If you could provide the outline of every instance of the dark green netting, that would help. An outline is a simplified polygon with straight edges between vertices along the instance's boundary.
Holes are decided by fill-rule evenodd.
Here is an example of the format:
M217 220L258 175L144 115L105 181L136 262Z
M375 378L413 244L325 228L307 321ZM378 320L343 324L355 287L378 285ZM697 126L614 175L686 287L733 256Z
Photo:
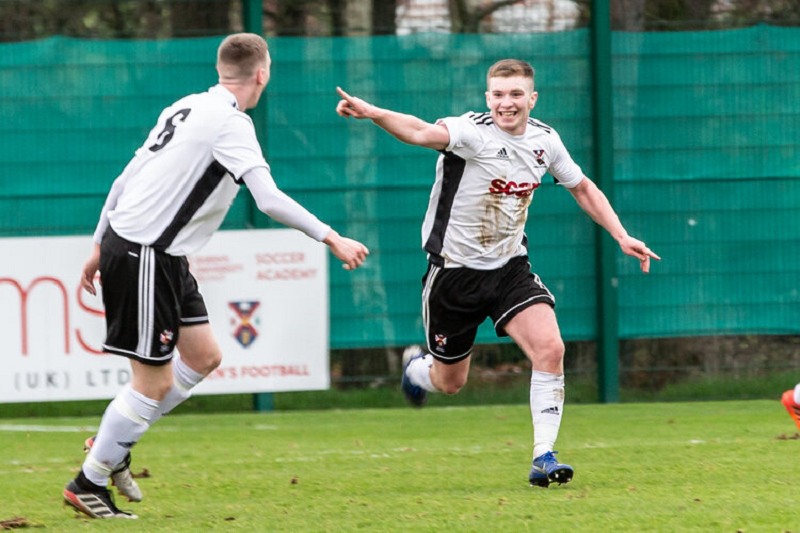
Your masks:
M800 327L800 29L762 26L739 31L613 34L615 206L627 228L665 258L648 277L640 274L637 261L619 254L619 332L623 338L752 333L797 333ZM337 85L374 103L429 120L484 109L485 71L495 60L510 56L527 60L537 69L536 84L541 96L533 115L557 129L579 165L591 176L593 150L589 33L582 31L523 35L426 35L364 38L277 38L270 41L273 77L255 123L278 185L342 233L364 241L373 252L366 266L353 274L331 265L331 347L338 348L405 344L422 340L419 282L426 265L419 234L438 154L397 142L373 124L343 120L334 113ZM110 184L144 138L162 108L186 93L202 91L215 83L214 58L220 37L148 42L90 41L57 38L0 47L0 236L91 233ZM563 334L569 341L596 337L595 257L593 223L577 208L570 194L549 182L536 192L527 228L533 266L554 293ZM224 228L274 227L269 220L254 211L244 190L227 218ZM478 342L494 342L492 328L483 327Z

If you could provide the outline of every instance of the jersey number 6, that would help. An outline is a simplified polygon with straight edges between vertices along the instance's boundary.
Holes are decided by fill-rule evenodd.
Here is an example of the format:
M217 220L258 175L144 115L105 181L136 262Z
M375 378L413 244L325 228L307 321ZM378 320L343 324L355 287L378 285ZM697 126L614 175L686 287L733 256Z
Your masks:
M157 142L148 148L153 152L157 152L166 146L172 138L175 132L177 126L177 122L183 122L187 118L191 111L191 109L188 108L180 110L166 120L165 128L159 133Z

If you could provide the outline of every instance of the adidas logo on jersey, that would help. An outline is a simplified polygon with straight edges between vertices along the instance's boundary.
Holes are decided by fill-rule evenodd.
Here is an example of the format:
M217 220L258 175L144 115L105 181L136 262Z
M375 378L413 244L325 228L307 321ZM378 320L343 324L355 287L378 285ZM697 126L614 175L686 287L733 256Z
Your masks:
M505 159L509 159L509 157L505 148L503 147L497 152L496 157L497 158Z

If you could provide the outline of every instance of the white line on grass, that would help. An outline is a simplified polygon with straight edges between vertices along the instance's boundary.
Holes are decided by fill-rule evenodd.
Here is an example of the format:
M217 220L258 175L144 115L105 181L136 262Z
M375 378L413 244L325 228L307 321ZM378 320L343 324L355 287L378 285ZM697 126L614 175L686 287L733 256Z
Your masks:
M96 433L98 430L98 426L63 426L31 425L9 424L0 424L0 432L26 432L35 433L39 432L46 433ZM151 432L161 433L162 432L170 433L175 432L206 432L213 429L228 429L227 427L221 426L215 426L211 427L207 425L205 426L192 426L174 427L170 426L158 427L154 427ZM250 427L249 429L257 431L276 431L281 429L280 426L274 425L259 424Z
M93 426L57 426L35 425L26 425L0 424L0 431L17 432L67 432L71 433L86 432L96 432L99 427Z

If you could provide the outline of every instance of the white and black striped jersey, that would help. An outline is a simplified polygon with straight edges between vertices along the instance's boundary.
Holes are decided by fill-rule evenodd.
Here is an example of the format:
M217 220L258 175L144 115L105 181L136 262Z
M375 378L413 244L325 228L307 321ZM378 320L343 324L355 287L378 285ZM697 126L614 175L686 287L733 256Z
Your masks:
M559 183L569 188L577 186L584 177L580 167L574 162L554 129L529 117L525 133L518 136L507 133L495 125L490 113L468 113L460 116L441 119L436 123L445 125L449 131L450 143L438 159L435 180L422 229L422 243L431 261L445 267L466 267L480 270L499 269L512 258L527 254L527 241L524 234L528 206L545 173L549 171Z
M112 187L95 234L95 242L99 243L108 222L120 237L133 242L149 246L177 256L193 253L203 246L220 226L238 191L244 174L259 167L269 169L259 145L251 118L238 109L235 95L218 84L205 92L184 97L162 111L154 128Z

